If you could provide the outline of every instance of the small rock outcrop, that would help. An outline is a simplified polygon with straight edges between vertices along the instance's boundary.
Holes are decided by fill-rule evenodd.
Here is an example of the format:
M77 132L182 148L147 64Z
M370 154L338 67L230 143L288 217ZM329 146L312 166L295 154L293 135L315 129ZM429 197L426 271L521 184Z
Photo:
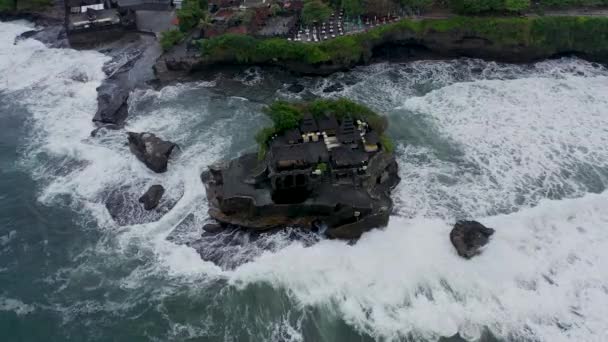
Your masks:
M305 88L303 85L296 82L297 83L293 83L286 89L290 92L293 93L301 93Z
M214 223L208 223L203 226L203 230L207 233L212 234L216 234L220 232L224 229L220 224Z
M162 173L167 171L167 166L169 158L176 144L169 141L162 140L153 134L144 132L140 133L128 132L128 139L131 152L150 169L157 173Z
M183 195L183 188L172 189L172 191L164 191L162 197L157 198L159 201L152 210L148 210L140 201L143 196L141 196L141 189L135 185L124 185L115 189L107 191L103 196L102 200L112 219L120 226L139 224L143 224L157 221L164 215L172 209Z
M164 186L158 185L153 185L140 197L138 201L144 205L144 210L151 210L157 207L165 191Z
M323 91L325 93L339 92L343 90L344 88L344 86L340 83L334 83L324 88Z
M458 221L455 225L450 234L450 240L460 256L469 259L481 253L480 249L489 242L489 238L495 231L493 228L488 228L476 221Z

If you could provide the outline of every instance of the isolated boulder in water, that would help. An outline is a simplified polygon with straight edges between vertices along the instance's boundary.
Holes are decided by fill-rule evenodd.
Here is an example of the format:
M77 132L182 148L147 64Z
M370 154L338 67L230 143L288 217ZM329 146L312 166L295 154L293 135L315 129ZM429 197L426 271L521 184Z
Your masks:
M151 210L157 207L165 191L165 189L160 185L153 185L137 200L144 205L144 210Z
M460 256L468 259L480 253L480 248L488 243L491 235L495 232L494 229L485 227L480 223L476 221L458 221L455 225L450 234L450 239Z
M149 168L155 172L159 173L166 172L168 160L172 151L177 145L169 141L165 141L150 133L137 133L129 132L128 135L129 146L132 153Z

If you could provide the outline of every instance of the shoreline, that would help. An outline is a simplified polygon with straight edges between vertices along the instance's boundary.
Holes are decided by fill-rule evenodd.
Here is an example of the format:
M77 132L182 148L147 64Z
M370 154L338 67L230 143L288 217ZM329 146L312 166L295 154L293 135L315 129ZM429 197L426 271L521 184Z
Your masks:
M151 36L129 31L119 40L86 47L71 47L66 38L63 23L53 11L50 16L34 12L0 13L0 21L29 20L36 24L36 29L22 34L23 38L35 38L50 47L96 50L113 58L103 67L108 77L98 89L98 109L93 119L98 127L121 128L128 116L128 97L133 90L147 87L158 89L172 84L211 78L221 72L233 73L254 66L275 72L286 72L290 77L311 76L327 76L337 72L349 71L358 66L385 62L400 63L422 60L445 60L457 58L477 58L489 61L524 64L566 56L575 56L591 62L608 63L608 16L601 15L581 16L554 15L543 17L534 16L520 17L465 17L406 19L374 28L364 32L345 36L319 43L294 43L281 38L258 39L247 35L224 35L205 40L200 44L206 49L201 56L184 53L184 43L163 54L158 40ZM121 56L127 55L127 60L115 63Z
M316 43L289 42L282 38L257 38L247 35L227 34L200 41L200 54L184 54L182 47L178 46L161 57L155 66L159 79L164 83L172 78L223 65L277 66L298 74L324 76L337 72L349 70L356 66L369 64L383 59L383 52L396 47L409 52L407 57L411 60L428 58L429 54L433 59L466 57L510 63L530 63L559 56L572 55L594 62L608 63L608 16L569 16L555 15L539 17L457 17L415 20L405 19L360 33L343 36L327 41ZM424 52L421 57L416 57L420 52Z

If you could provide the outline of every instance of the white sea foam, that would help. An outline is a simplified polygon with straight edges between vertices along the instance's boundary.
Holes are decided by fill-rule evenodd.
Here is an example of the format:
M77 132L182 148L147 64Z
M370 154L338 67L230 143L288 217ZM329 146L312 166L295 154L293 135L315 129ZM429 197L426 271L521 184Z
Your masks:
M35 311L35 307L31 305L23 303L23 302L17 299L0 297L0 311L6 311L13 312L19 316L26 315Z
M559 198L565 196L579 196L589 191L594 192L603 190L608 182L608 99L604 94L608 93L608 76L588 77L572 76L564 78L545 78L535 77L505 81L491 80L459 83L441 88L421 97L407 99L402 108L408 112L424 116L439 137L461 155L450 154L437 158L428 158L421 162L420 155L439 155L442 151L429 151L426 147L408 146L403 149L404 155L400 160L403 182L400 188L401 212L410 216L425 211L432 215L443 209L456 207L464 215L476 216L516 210L520 206L533 204L542 198ZM417 194L414 204L408 200L413 192Z
M481 222L498 230L490 244L480 257L467 261L457 256L448 239L450 225L443 220L418 218L413 219L393 218L386 230L368 233L354 247L338 241L324 241L308 248L294 244L277 252L264 254L253 262L243 265L231 274L231 282L238 286L264 281L287 290L304 305L323 306L333 303L348 322L378 338L398 339L409 335L429 339L461 333L472 339L478 338L484 327L505 338L550 341L599 341L606 338L608 289L608 211L608 192L572 200L544 201L536 207L513 214L481 218Z
M606 341L608 290L608 228L608 193L588 194L606 189L608 81L605 69L577 60L550 61L526 67L467 60L448 62L418 62L403 66L380 64L333 77L347 86L340 94L362 101L406 123L418 120L429 125L435 144L403 144L399 146L402 183L396 191L397 214L386 229L370 232L355 245L325 240L310 246L281 235L272 236L274 248L264 252L230 249L249 262L230 270L202 260L198 252L184 245L178 246L164 239L191 212L199 222L205 220L206 204L199 176L204 167L218 158L241 152L249 139L235 132L258 126L260 106L238 98L215 100L208 83L176 85L157 91L138 91L131 95L128 131L150 131L180 144L182 150L164 175L153 174L131 155L125 145L124 132L111 132L99 138L89 138L96 105L95 89L105 77L100 67L109 59L99 53L47 48L32 39L13 45L14 36L30 28L18 23L0 23L0 91L10 94L32 114L24 163L44 185L39 200L52 204L69 194L76 209L87 208L102 228L115 227L102 203L104 191L127 185L137 194L153 183L163 183L172 197L183 195L175 207L159 221L113 231L119 243L94 246L102 256L124 253L153 254L153 261L138 266L120 282L123 289L138 289L149 277L163 275L176 284L205 288L210 282L226 280L239 289L262 282L285 290L302 305L327 308L357 329L380 339L399 339L405 336L431 338L459 333L474 340L486 326L495 334L511 339L563 341ZM482 255L467 262L456 256L447 237L453 217L474 216L498 231ZM300 322L286 319L268 324L272 337L297 341L303 340ZM174 323L171 334L180 337L205 335L205 327ZM110 312L116 306L84 302L71 308L70 317L102 307ZM256 84L263 75L255 71L249 77ZM580 197L550 202L544 198ZM322 86L313 87L312 92L322 95ZM158 291L159 298L175 293Z

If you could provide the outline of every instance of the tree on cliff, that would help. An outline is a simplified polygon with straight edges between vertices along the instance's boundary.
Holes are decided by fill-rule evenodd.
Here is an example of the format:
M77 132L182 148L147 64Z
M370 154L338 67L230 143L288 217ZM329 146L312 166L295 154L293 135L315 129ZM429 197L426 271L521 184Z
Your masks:
M177 11L177 16L179 20L179 27L181 32L187 32L197 26L202 18L206 15L206 10L207 0L184 0L182 3L182 8ZM204 8L200 6L205 6Z
M316 21L321 22L327 20L330 16L332 12L331 8L327 4L320 0L306 0L303 7L302 14L301 13L303 22L307 24L311 24Z
M450 0L449 5L455 11L462 14L474 14L488 12L499 12L503 11L516 12L521 12L527 10L530 6L530 0Z
M346 15L351 16L357 16L363 14L365 10L363 0L341 0L340 5L342 9L344 9Z

